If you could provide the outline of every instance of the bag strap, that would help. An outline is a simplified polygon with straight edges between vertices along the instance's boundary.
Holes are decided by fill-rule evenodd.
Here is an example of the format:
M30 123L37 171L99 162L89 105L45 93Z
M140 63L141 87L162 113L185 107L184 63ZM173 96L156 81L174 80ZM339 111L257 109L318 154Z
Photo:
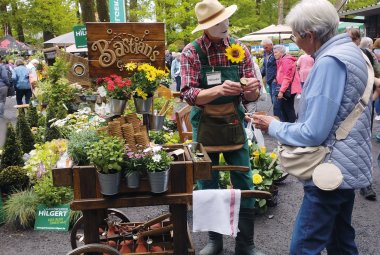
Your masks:
M367 65L368 74L368 78L367 85L364 92L362 96L359 100L354 109L340 125L336 131L336 140L345 140L348 135L367 106L370 98L374 81L374 71L372 66L367 56L362 52L362 53Z

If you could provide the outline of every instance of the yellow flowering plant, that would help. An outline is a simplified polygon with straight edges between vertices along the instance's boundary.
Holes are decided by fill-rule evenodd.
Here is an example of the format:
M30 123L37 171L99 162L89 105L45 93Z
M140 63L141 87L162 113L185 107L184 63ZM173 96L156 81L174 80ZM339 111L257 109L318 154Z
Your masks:
M168 77L168 73L163 70L158 69L150 64L145 63L139 64L133 62L125 65L125 69L129 72L134 72L131 78L132 82L131 88L133 96L141 98L145 100L149 97L153 96L154 93L160 85L161 81Z
M253 144L250 148L251 155L250 159L252 167L252 181L255 187L255 189L265 191L271 191L271 188L275 181L279 180L282 177L283 173L278 164L278 156L276 151L267 152L266 147L258 147L257 145ZM256 202L259 208L265 211L267 207L267 201L264 199L256 199Z
M228 57L226 58L233 63L238 63L242 62L245 57L245 51L241 45L237 44L233 44L226 48L226 53L224 54Z

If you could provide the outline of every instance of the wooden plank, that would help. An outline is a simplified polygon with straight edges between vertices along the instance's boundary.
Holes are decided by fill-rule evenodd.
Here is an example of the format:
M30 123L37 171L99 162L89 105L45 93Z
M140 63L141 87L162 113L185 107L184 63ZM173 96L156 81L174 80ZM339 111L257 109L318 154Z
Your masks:
M184 204L191 203L192 199L192 194L182 193L176 193L178 194L156 195L155 196L149 195L139 195L128 197L117 197L98 198L86 199L74 200L71 204L71 210L90 210L106 208L115 208L130 207L151 206L173 204Z
M57 187L73 187L73 172L72 168L54 168L53 170L52 168L53 185Z
M173 248L174 254L188 254L188 246L189 248L188 238L186 234L187 232L187 205L180 204L182 205L170 205L169 208L170 212L172 213L171 220L173 224Z

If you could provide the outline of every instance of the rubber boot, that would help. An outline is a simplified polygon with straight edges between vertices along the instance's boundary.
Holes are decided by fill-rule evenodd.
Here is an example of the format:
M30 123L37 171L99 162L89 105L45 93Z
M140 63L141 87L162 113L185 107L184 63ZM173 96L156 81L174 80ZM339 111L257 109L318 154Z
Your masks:
M235 255L264 255L263 253L255 249L254 240L254 225L255 213L254 209L241 208L239 214L239 221L238 225L239 231L236 238L235 249Z
M0 103L0 118L3 118L4 116L5 107L5 103Z
M201 250L199 254L202 255L216 255L220 253L222 251L223 247L223 235L215 232L210 232L212 231L208 232L209 238L207 245Z

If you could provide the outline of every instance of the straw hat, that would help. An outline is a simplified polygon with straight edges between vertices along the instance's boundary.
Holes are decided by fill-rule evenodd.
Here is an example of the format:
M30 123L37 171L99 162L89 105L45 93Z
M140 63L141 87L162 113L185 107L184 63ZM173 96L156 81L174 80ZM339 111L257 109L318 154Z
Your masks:
M219 1L215 0L204 0L201 2L197 3L195 7L195 11L198 21L198 26L191 32L194 33L203 30L207 29L227 19L237 10L237 5L232 5L228 7L224 7Z

